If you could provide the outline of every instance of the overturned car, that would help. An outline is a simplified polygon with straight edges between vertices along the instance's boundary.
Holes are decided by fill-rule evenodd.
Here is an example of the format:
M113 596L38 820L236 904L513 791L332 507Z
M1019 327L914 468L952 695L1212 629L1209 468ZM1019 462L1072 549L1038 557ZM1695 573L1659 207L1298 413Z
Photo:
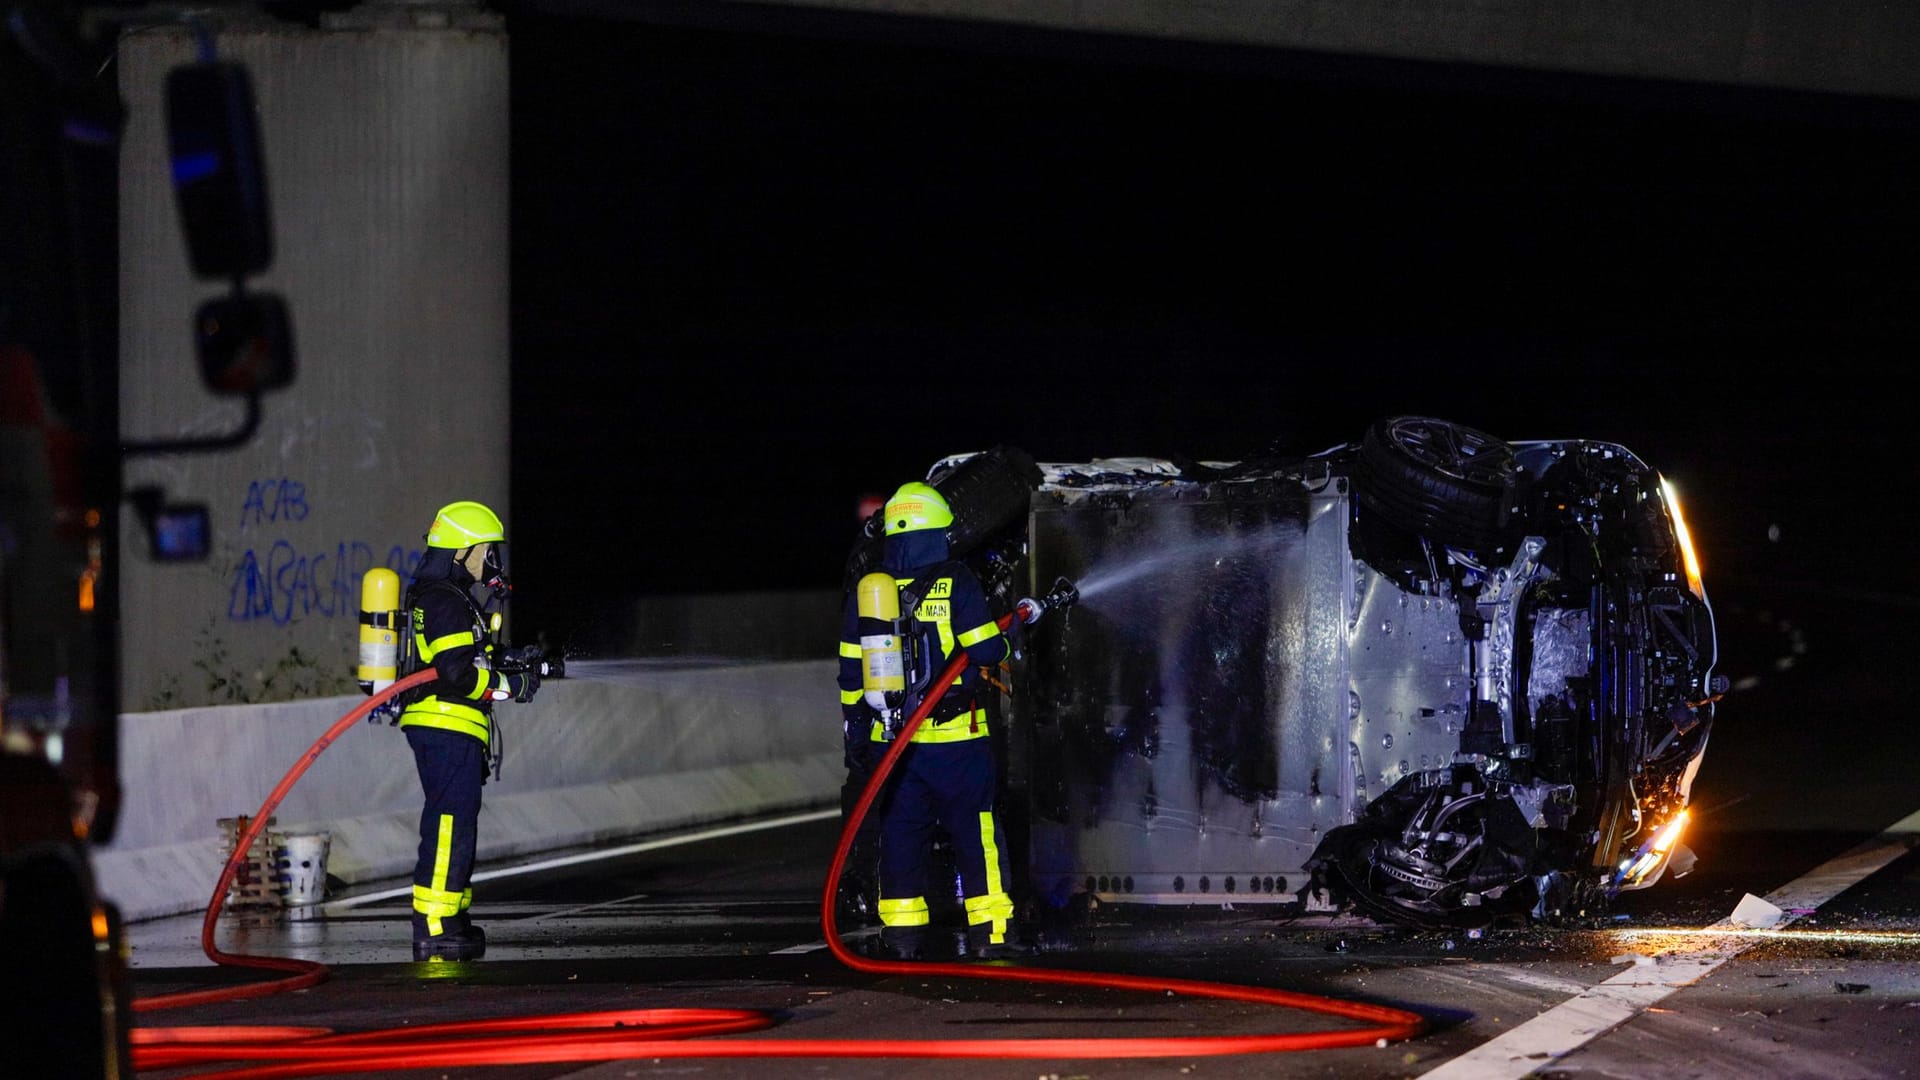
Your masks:
M1361 440L1304 457L1226 463L1127 458L1044 465L1009 447L938 461L927 476L955 507L950 540L1002 606L1063 576L1078 584L1080 603L1029 629L1004 699L1010 810L1031 901L1057 910L1078 903L1286 905L1295 910L1357 910L1395 921L1447 927L1577 917L1692 860L1679 840L1719 694L1713 618L1674 490L1627 448L1595 440L1510 442L1441 418L1393 417L1371 424ZM860 543L849 560L849 581L875 562L876 545Z

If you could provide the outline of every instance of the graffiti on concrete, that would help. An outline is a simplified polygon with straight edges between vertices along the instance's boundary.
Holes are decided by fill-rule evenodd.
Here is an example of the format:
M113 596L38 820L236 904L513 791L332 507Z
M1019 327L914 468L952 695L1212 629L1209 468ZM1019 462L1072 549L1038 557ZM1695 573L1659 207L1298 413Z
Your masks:
M242 533L252 526L288 521L304 521L310 512L304 483L287 477L267 479L250 481L247 494L241 508L239 525Z
M265 544L264 537L239 552L229 574L228 620L238 622L269 621L278 626L310 617L358 617L360 581L367 570L380 565L393 570L409 582L423 551L394 544L380 563L375 561L375 547L363 540L350 539L305 549L282 537ZM282 477L250 481L240 512L240 531L306 520L313 511L303 481Z

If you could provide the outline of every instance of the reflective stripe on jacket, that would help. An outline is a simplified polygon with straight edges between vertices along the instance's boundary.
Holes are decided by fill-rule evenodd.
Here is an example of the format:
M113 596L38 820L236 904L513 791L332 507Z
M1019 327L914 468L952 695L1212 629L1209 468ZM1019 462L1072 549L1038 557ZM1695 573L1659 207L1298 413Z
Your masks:
M422 588L410 612L416 655L422 664L432 664L440 677L426 686L428 693L404 709L399 722L402 727L433 727L469 735L486 745L490 737L491 692L504 686L504 678L490 669L486 649L487 633L477 610L458 588Z

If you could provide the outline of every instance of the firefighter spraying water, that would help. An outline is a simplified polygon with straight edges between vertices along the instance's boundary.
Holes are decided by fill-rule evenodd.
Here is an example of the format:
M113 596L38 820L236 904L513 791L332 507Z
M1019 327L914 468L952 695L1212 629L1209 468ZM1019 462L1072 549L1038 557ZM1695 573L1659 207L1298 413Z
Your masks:
M988 609L987 596L970 566L953 558L949 535L955 516L941 491L917 481L900 486L885 506L882 567L858 579L843 619L840 682L849 769L860 775L900 736L906 719L925 707L926 720L905 737L911 742L880 804L880 885L877 903L883 947L892 958L921 957L934 914L928 903L929 853L938 831L952 844L967 927L966 952L973 957L1001 956L1027 951L1013 923L1012 877L1005 828L995 813L1000 776L992 745L985 670L1012 655L1012 643ZM1031 625L1048 610L1073 603L1074 587L1063 578L1044 599L1022 598L1004 622ZM943 693L936 690L936 676L964 653L966 668Z
M502 701L531 702L543 679L564 676L564 662L536 646L512 648L502 640L505 609L512 594L503 523L489 507L464 500L440 508L425 538L427 546L401 612L398 575L387 569L371 570L363 577L358 682L367 694L381 693L397 680L431 667L437 678L392 697L368 713L370 723L383 719L404 729L416 761L425 800L420 823L421 839L414 875L413 955L416 960L475 960L485 953L485 935L468 917L481 788L488 776L499 777L503 741L492 705Z
M407 673L420 669L415 643L400 609L401 588L399 575L390 569L378 568L367 571L362 580L358 661L356 675L360 690L367 695L379 694ZM540 680L565 678L565 656L552 654L541 644L513 647L495 643L490 667L508 676L530 673ZM405 701L396 699L379 704L369 715L369 722L397 723Z
M889 740L897 736L904 720L918 706L943 657L934 655L932 648L920 647L921 637L915 630L916 610L901 611L901 590L890 573L876 572L862 578L856 588L860 625L863 703L880 713ZM1079 591L1067 578L1061 577L1043 598L1023 597L1015 606L1013 618L1022 625L1033 625L1048 611L1063 609L1078 601Z

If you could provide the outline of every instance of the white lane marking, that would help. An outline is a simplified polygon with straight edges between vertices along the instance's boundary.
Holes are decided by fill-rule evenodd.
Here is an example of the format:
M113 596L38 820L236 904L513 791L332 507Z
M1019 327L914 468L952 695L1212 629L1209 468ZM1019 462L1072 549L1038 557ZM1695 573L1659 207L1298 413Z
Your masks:
M829 946L823 939L811 943L793 946L773 951L767 955L801 955L825 949ZM861 929L841 932L842 941L852 941L879 935L879 927L867 927Z
M533 916L526 921L538 921L564 917L605 908L618 906L645 899L649 895L645 893L594 904L560 908L541 914Z
M1574 995L1584 992L1588 986L1575 980L1537 973L1504 966L1495 966L1491 973L1495 976L1516 983L1536 988Z
M1729 943L1683 955L1663 953L1653 965L1636 965L1423 1075L1423 1080L1517 1080L1545 1067L1632 1018L1685 985L1689 985L1758 942L1752 939L1735 939ZM1776 926L1785 927L1803 912L1811 912L1911 850L1908 838L1920 831L1920 811L1915 811L1874 837L1762 898L1790 913ZM1712 927L1732 927L1731 921L1723 918Z
M477 872L471 877L474 883L520 875L742 834L841 817L842 811L836 808L711 829L606 849L593 851L517 866ZM412 884L396 888L352 897L320 905L324 914L393 898L411 896Z
M502 901L486 905L490 914L519 917L551 916L557 913L596 910L615 905L622 905L625 910L649 914L684 914L738 908L819 907L818 899L760 899L737 900L647 899L653 894L639 894L616 900L585 905L530 902L513 903ZM326 903L355 904L364 898L351 897Z
M525 921L537 921L574 916L592 912L611 912L622 917L640 914L658 917L678 917L712 915L731 909L818 908L818 900L786 900L776 899L729 901L710 901L664 900L648 902L649 894L637 894L633 896L587 905L549 907ZM486 914L497 917L503 909L492 905L485 905Z

